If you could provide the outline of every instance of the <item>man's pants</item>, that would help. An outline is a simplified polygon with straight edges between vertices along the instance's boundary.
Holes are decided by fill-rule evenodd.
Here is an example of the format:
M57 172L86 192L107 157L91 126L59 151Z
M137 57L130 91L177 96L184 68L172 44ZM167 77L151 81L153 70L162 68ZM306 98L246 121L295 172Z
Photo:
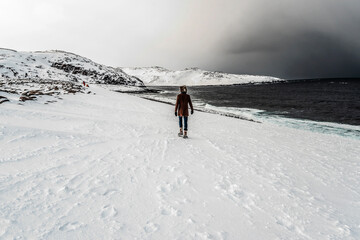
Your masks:
M182 128L183 126L182 118L184 118L184 131L187 131L188 129L188 117L184 116L185 117L179 116L179 127Z

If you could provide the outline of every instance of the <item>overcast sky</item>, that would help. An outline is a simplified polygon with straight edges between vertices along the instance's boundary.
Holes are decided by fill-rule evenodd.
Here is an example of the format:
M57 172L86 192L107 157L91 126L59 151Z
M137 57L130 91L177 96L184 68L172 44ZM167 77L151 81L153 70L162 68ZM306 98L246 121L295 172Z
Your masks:
M76 53L100 63L112 66L161 66L175 70L191 67L235 73L261 74L287 78L336 77L360 77L360 0L170 0L104 0L100 1L86 0L0 0L0 47L24 51L59 49Z

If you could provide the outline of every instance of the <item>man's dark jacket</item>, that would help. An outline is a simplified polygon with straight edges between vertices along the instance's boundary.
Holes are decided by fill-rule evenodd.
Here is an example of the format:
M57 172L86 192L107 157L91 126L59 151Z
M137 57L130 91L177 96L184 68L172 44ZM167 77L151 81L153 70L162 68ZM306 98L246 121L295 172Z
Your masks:
M189 116L188 106L189 104L191 109L193 112L193 106L191 100L190 95L189 95L185 93L182 93L177 96L177 97L175 109L175 112L178 112L178 116Z

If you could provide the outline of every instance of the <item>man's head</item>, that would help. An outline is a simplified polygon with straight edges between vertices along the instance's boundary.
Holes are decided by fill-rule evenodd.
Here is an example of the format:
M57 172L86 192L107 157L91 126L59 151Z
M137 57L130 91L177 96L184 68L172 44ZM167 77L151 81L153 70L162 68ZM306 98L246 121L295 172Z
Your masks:
M187 92L187 89L185 85L181 86L180 87L180 92L185 93Z

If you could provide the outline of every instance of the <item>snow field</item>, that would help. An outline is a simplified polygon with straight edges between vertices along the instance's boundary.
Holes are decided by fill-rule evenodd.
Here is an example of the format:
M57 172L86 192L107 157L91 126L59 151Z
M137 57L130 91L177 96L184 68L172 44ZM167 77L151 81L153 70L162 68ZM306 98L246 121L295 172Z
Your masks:
M80 94L63 96L63 100L45 105L38 102L26 102L22 105L3 103L0 107L0 239L236 239L360 239L359 140L277 126L269 123L255 123L202 112L196 112L189 119L189 139L177 138L178 122L173 113L174 107L111 91L93 84L89 89L97 95Z

